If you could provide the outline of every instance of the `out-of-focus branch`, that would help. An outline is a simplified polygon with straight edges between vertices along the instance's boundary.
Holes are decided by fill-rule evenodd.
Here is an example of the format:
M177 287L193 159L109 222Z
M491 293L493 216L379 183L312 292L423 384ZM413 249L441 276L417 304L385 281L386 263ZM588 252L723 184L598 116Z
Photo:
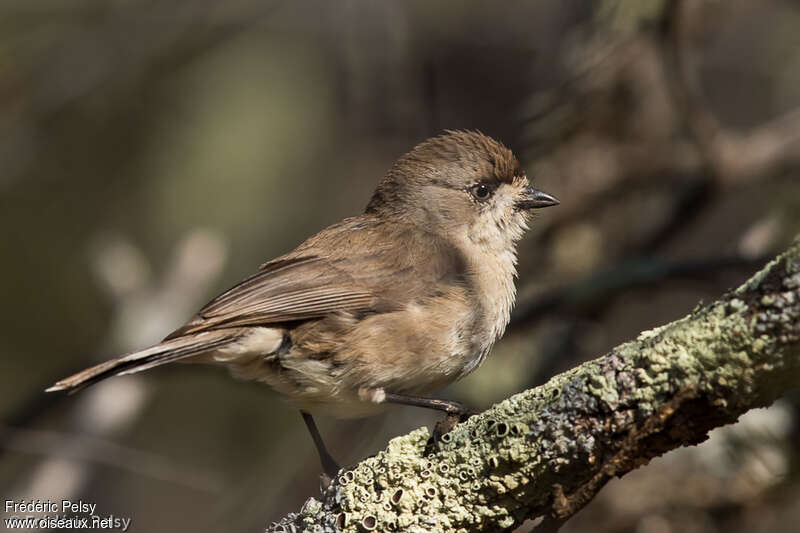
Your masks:
M386 450L346 471L317 499L309 499L301 510L272 525L267 531L507 531L531 517L545 516L543 525L553 530L588 503L611 477L621 476L669 450L703 441L711 429L735 421L742 413L771 403L787 390L800 384L800 237L792 246L734 292L678 321L640 334L635 341L619 346L604 356L557 376L543 386L520 393L461 424L433 444L425 427L391 441Z
M112 467L131 474L162 481L193 490L212 493L222 493L221 483L213 474L193 471L171 463L166 457L121 445L104 438L69 434L53 431L28 429L0 426L0 438L5 449L27 454L39 455L50 458L57 457L65 460Z
M188 474L149 454L112 445L112 438L134 423L146 405L150 393L143 382L134 377L126 380L116 380L98 384L76 398L71 416L74 432L92 437L58 437L52 433L27 431L17 427L0 427L0 449L42 453L42 460L9 493L20 499L50 499L55 501L74 498L88 483L97 464L136 467L140 474L157 479L167 480L202 490L213 490L217 487L201 474ZM205 230L196 230L188 235L178 247L174 259L161 280L150 279L147 264L135 248L124 240L113 239L99 244L94 251L95 272L115 304L109 351L120 351L142 345L164 334L163 328L176 323L197 303L198 295L205 292L205 287L216 279L225 261L226 251L224 244L216 234ZM48 396L48 402L65 401L55 396ZM25 409L26 414L36 415L39 409Z
M731 256L675 263L660 261L654 258L630 260L616 265L610 269L601 271L567 286L553 289L537 296L521 302L515 308L509 328L511 330L521 327L528 327L538 318L569 309L573 312L577 309L586 309L595 310L597 306L605 306L616 295L631 289L679 279L689 280L700 279L716 274L723 270L749 268L762 264L765 258L754 258L741 255Z
M698 55L692 52L693 33L692 16L697 13L699 3L680 0L672 0L665 12L664 29L664 50L667 59L666 64L673 70L669 84L677 103L683 110L687 124L708 165L713 171L717 180L728 182L745 181L772 173L787 165L796 165L800 163L800 107L747 132L739 132L728 129L717 118L704 100L696 63L693 59Z

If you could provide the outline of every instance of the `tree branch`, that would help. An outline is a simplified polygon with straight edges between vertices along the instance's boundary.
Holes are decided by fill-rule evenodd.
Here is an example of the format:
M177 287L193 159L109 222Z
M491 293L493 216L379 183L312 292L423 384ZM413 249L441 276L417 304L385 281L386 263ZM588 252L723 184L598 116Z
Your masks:
M768 405L788 389L800 384L800 236L791 247L738 289L682 319L639 335L637 339L614 349L606 355L552 378L547 384L516 395L461 424L433 444L425 427L390 441L386 450L346 471L317 499L310 498L301 510L272 525L267 531L398 531L481 532L507 531L531 517L545 516L544 524L560 524L587 504L612 476L620 476L675 448L702 442L713 428L732 422L749 409Z
M683 108L688 126L704 158L718 180L725 182L737 182L760 178L784 167L800 165L800 108L796 108L747 132L736 132L725 127L704 101L697 66L694 59L698 55L692 51L693 33L697 32L698 25L691 20L696 14L699 4L678 0L671 0L665 9L664 32L665 65L673 70L669 85L679 106Z

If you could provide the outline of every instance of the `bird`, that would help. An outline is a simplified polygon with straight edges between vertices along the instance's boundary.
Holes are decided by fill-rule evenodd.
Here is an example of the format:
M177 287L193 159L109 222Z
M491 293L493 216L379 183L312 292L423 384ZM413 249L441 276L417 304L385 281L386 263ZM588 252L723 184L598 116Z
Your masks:
M462 404L429 396L477 369L507 327L515 298L517 244L528 227L532 210L560 204L558 199L532 186L515 155L497 140L473 130L448 130L424 141L399 158L381 180L362 214L341 220L307 239L292 251L261 265L255 273L210 301L196 315L157 344L93 366L55 383L48 391L74 391L110 377L136 373L176 361L226 366L234 377L265 383L298 408L315 444L324 473L335 478L340 468L325 446L312 416L323 413L338 418L358 418L373 415L395 403L436 409L450 414L464 412Z

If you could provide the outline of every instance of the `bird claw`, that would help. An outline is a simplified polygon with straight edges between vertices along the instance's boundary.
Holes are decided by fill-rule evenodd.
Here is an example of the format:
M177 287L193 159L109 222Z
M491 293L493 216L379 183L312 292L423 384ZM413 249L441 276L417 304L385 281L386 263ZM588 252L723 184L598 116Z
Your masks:
M447 412L444 417L439 420L434 427L432 435L427 444L425 454L432 453L441 441L443 436L453 430L456 425L467 420L471 417L477 415L480 411L467 407L463 405L459 405L459 409L452 412Z
M320 474L319 478L320 482L320 492L323 493L330 487L334 479L326 473L324 472Z

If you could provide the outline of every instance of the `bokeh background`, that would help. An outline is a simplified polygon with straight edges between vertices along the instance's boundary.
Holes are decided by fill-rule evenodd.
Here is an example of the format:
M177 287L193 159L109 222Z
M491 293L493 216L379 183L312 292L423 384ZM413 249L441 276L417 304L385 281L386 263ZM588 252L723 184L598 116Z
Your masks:
M687 312L742 282L800 231L800 3L791 0L454 2L349 0L284 1L4 0L0 5L0 366L0 494L4 499L80 499L98 504L99 513L133 518L132 531L258 531L317 492L319 466L300 416L265 387L233 381L224 370L181 365L107 382L72 396L43 394L54 381L95 362L157 341L214 295L324 226L362 210L379 178L401 153L442 129L472 128L496 137L514 149L536 185L562 199L562 206L542 211L520 248L519 302L509 331L480 370L443 394L482 408ZM607 486L591 505L567 524L565 531L622 532L790 532L800 523L800 397L795 394L720 431L702 446L676 451ZM430 412L399 407L383 417L353 422L318 420L333 454L346 465L383 448L389 438L437 420Z

